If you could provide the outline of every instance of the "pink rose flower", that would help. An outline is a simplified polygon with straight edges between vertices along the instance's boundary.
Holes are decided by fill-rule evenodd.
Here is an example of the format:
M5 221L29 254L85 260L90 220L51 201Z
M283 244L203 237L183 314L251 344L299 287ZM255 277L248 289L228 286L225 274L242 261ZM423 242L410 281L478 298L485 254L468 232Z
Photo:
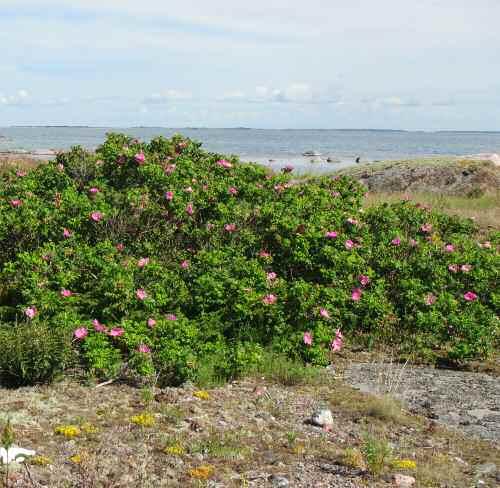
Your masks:
M335 337L332 341L330 345L330 350L331 348L332 352L336 352L342 349L343 345L343 336L340 330L338 329L337 328Z
M270 258L271 256L271 254L265 250L261 250L259 253L259 257L264 258Z
M394 238L391 242L391 244L395 246L399 246L401 243L401 239L398 237Z
M115 246L118 251L121 252L123 251L125 247L123 243L119 243Z
M143 268L149 264L150 259L146 257L144 258L140 258L138 261L137 265L139 268Z
M455 250L453 245L451 244L446 244L444 248L446 252L451 253L455 251L453 250Z
M271 305L276 303L277 301L277 296L273 294L270 294L263 297L262 302L266 305Z
M68 289L63 288L60 292L60 295L65 298L71 297L74 294Z
M472 265L467 264L463 264L462 266L461 264L460 270L465 273L467 273L471 271L473 267L472 266Z
M236 224L232 223L233 224L228 224L224 225L224 228L227 232L231 233L236 231Z
M137 163L137 164L142 165L144 164L146 158L145 157L144 153L142 151L136 154L135 154L134 158Z
M140 289L136 290L136 297L141 301L146 299L147 295L146 291L143 289Z
M89 193L92 195L94 195L98 193L99 193L100 190L98 188L94 187L93 187L89 189Z
M346 249L351 250L354 246L354 242L351 240L346 240L344 245Z
M74 337L79 340L81 340L85 338L88 334L88 332L87 328L83 327L81 327L74 330Z
M180 267L183 269L188 269L190 265L189 261L188 260L184 260L180 263Z
M72 232L69 230L65 228L63 230L63 237L66 238L70 238L72 236Z
M97 332L104 332L107 330L105 326L98 321L100 320L94 319L92 322L94 329Z
M21 207L23 203L22 200L18 199L12 199L10 202L11 206L15 208Z
M453 273L457 273L459 269L459 266L456 264L450 264L448 267L449 271Z
M113 328L109 331L108 335L112 337L119 337L123 335L124 335L125 331L123 328L119 327L115 328Z
M95 211L91 213L90 217L94 222L98 222L102 220L103 216L103 214L99 211Z
M361 298L363 292L362 291L360 288L356 288L352 290L351 297L353 301L359 301Z
M238 194L238 190L234 187L229 187L228 192L231 195L236 195Z
M330 315L327 309L323 308L320 308L319 312L320 316L326 319L329 319L330 317Z
M137 349L138 352L147 354L151 353L151 349L146 345L144 344L140 344Z
M325 237L332 239L337 238L338 234L336 231L328 231L327 233L326 231Z
M313 341L312 333L308 331L303 333L303 341L305 345L311 346Z
M174 314L168 314L165 316L166 320L172 321L176 321L177 320L177 316Z
M36 316L37 312L37 308L32 306L25 309L24 313L27 318L32 319Z
M267 274L267 279L268 281L272 281L276 280L277 276L278 275L274 272L270 272L268 273Z
M192 215L194 214L194 210L193 205L192 203L189 203L186 208L186 212L188 215Z
M429 306L433 305L435 302L437 298L434 294L430 293L426 295L425 300L425 304Z
M420 229L422 232L427 233L431 232L433 228L432 224L428 223L424 224L423 224Z
M228 169L233 167L232 163L231 163L228 161L223 159L218 161L217 160L217 164L222 167Z
M148 327L152 328L155 327L157 322L156 321L154 318L148 318L147 323Z
M471 291L467 291L463 296L466 301L476 301L478 297L479 296L475 293Z
M167 191L165 195L166 200L168 201L172 201L174 197L174 192L172 191Z
M359 281L362 286L367 286L370 282L370 278L366 275L360 275L358 278Z

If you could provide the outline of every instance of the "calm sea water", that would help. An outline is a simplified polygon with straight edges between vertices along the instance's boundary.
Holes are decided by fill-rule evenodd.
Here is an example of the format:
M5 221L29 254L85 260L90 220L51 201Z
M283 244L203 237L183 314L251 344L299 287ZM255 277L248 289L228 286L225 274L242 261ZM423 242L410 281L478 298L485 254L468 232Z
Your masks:
M384 160L414 158L429 156L463 155L481 153L500 153L500 132L419 132L364 130L290 130L162 128L126 128L54 127L10 127L0 129L0 151L37 151L67 149L74 145L80 145L89 149L94 149L104 141L106 132L119 131L147 140L159 135L170 136L175 133L181 133L190 138L203 142L203 147L214 152L239 155L242 160L259 162L273 166L281 166L286 163L292 164L300 171L325 171L352 164L358 156L365 162ZM320 152L322 156L313 163L301 154L309 150ZM323 161L329 156L335 163L327 163Z

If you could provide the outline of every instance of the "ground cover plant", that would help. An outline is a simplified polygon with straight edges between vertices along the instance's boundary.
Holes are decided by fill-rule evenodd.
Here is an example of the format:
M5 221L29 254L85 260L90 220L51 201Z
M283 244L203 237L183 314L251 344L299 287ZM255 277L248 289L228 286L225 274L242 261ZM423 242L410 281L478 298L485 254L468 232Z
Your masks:
M0 382L16 385L46 381L69 368L79 368L99 377L114 377L126 371L171 385L208 376L226 379L259 368L269 350L316 365L326 364L345 341L369 345L387 341L410 353L428 357L443 356L456 360L487 356L498 344L498 232L478 242L473 221L449 216L406 201L361 209L365 188L348 177L325 177L301 184L292 181L289 168L275 175L260 166L239 163L237 158L204 152L199 143L177 136L144 143L120 134L111 134L94 154L77 147L31 170L12 170L3 176L0 185Z

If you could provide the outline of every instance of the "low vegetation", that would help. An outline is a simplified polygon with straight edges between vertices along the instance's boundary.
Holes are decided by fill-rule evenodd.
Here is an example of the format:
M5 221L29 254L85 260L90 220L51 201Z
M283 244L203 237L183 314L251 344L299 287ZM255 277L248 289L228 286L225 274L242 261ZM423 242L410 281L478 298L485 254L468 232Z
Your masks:
M290 173L271 174L258 165L240 164L237 158L204 152L198 143L176 136L170 140L159 137L146 144L119 134L110 134L105 143L92 154L78 147L30 170L14 169L4 174L0 183L0 381L13 386L48 381L66 371L79 371L105 379L125 375L154 379L161 384L179 384L187 380L217 383L259 369L269 351L277 351L291 360L325 366L345 343L367 346L388 342L411 354L428 358L443 356L456 360L486 357L498 345L498 232L476 238L477 226L472 220L447 215L407 200L363 208L364 187L347 177L324 177L305 184L292 184ZM295 382L293 370L283 381Z

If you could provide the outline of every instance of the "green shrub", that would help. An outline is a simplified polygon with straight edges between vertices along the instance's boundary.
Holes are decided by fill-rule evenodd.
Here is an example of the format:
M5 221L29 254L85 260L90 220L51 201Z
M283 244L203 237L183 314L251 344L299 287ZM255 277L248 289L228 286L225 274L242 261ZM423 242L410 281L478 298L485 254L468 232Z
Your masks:
M27 341L36 327L43 327L52 342L53 357L66 353L72 335L72 349L79 352L79 362L90 374L112 377L127 367L144 376L157 375L163 383L180 383L188 379L206 384L232 378L265 362L265 351L273 351L295 360L322 366L331 360L330 344L339 330L347 341L365 343L388 342L427 358L440 354L456 360L487 356L498 343L498 235L491 235L491 246L477 245L473 222L434 212L407 202L375 207L362 213L363 187L349 178L322 177L303 184L293 183L289 175L268 173L265 168L201 150L200 144L177 136L170 139L159 137L146 144L120 134L111 134L94 155L78 147L30 171L25 177L7 172L0 181L0 315L4 341ZM21 375L25 382L51 379L43 348L34 352L29 375ZM12 351L3 355L4 364L23 364ZM68 362L59 360L57 370L64 368ZM37 356L42 358L38 376Z

